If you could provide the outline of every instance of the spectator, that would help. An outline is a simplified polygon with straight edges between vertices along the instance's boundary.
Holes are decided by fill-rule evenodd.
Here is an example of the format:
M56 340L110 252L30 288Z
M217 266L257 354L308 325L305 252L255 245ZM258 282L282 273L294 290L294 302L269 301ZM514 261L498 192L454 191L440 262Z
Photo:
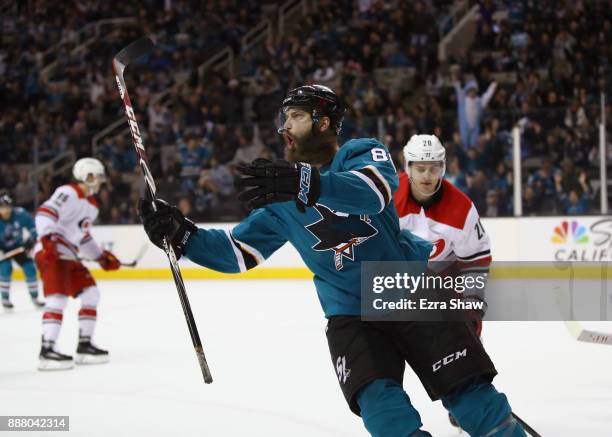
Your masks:
M102 74L106 60L140 32L139 26L115 28L105 39L94 41L75 56L68 55L80 43L74 30L94 20L116 16L146 17L158 46L146 63L135 63L133 74L140 78L134 90L135 107L143 108L141 127L147 126L146 143L153 172L164 179L160 187L171 187L164 196L176 203L181 195L192 196L193 212L197 217L208 194L219 217L240 213L233 202L225 202L217 183L226 180L234 163L260 156L282 156L283 146L272 123L278 105L288 88L313 80L334 83L350 107L342 131L343 138L383 135L394 157L413 133L434 132L444 140L448 153L448 177L463 189L479 191L481 206L492 207L495 190L497 215L510 212L512 173L505 165L511 157L511 128L519 121L527 167L542 164L535 172L525 172L523 198L538 199L533 209L538 213L559 213L574 200L573 189L591 212L593 194L585 170L575 171L575 166L587 168L597 158L596 103L610 73L608 36L612 35L609 4L602 2L558 5L548 0L536 4L482 1L476 40L461 60L463 70L475 79L459 89L460 67L451 67L449 88L444 65L437 65L437 30L448 2L361 2L359 12L350 0L326 1L300 19L282 38L269 38L264 49L256 47L242 53L236 75L212 70L202 77L193 73L197 67L225 45L240 51L240 37L260 20L260 6L243 7L232 2L212 2L201 8L170 2L161 10L148 1L136 7L128 1L109 9L104 1L92 0L78 13L66 10L59 14L36 2L38 25L25 29L15 23L28 23L27 17L2 17L3 37L0 43L0 136L0 153L4 159L0 177L13 187L19 181L13 165L32 163L35 141L42 163L70 149L80 155L89 154L92 137L118 118L117 91L111 77ZM126 137L104 138L97 150L113 173L109 191L123 220L133 220L132 197L141 185L141 177L134 172L135 156ZM394 68L412 65L417 75L397 83L395 75L379 74L377 67ZM181 136L197 137L207 150L205 158L185 145ZM213 158L222 166L219 179L206 170ZM52 189L54 182L45 174L39 178L40 191ZM193 175L181 190L182 173L192 167ZM262 132L258 135L248 132L255 119ZM478 96L477 84L495 91ZM107 207L100 218L111 221L111 210ZM227 33L209 32L225 25ZM168 90L158 105L157 93ZM56 68L43 68L57 58ZM176 78L188 80L174 87ZM28 12L28 4L18 10Z
M177 206L183 215L187 217L191 217L193 215L192 212L192 206L190 198L185 196L182 196L178 201L178 202Z
M478 96L478 86L475 80L469 81L462 90L458 77L458 73L455 73L455 77L453 77L453 84L456 93L458 117L461 136L464 147L469 148L477 145L479 134L480 136L480 123L484 110L493 96L497 85L496 82L492 82L489 86L487 90L482 96Z
M570 106L567 108L564 120L564 123L567 128L571 130L581 128L586 126L588 122L584 108L580 104L578 99L574 98L571 102Z
M170 118L168 108L162 106L160 102L156 101L153 105L149 105L148 110L148 117L149 123L148 127L150 133L160 135L170 123Z
M332 83L336 77L336 73L334 69L329 60L324 58L320 60L317 68L313 74L313 81L320 84L328 86L332 86Z
M586 213L588 208L588 198L584 194L580 196L577 190L571 190L568 195L568 196L562 199L563 203L563 214L568 215L582 215Z
M498 192L495 190L490 190L487 192L486 203L486 207L485 214L483 214L487 217L496 217L500 215L499 198Z
M449 162L447 168L445 177L454 185L462 191L467 193L467 183L466 178L464 174L461 170L459 165L459 161L458 157L453 157Z
M125 137L121 136L116 138L116 144L112 151L112 155L110 157L112 169L122 173L127 173L132 172L137 164L136 155L133 151L133 146L125 140Z
M195 134L191 134L186 140L179 148L179 153L181 158L180 165L181 167L180 174L182 182L182 189L185 191L193 190L195 181L198 179L203 168L206 166L211 155L210 150L198 138Z
M540 198L531 186L524 187L523 195L522 204L523 215L528 216L539 215L541 208Z
M467 190L466 194L471 198L477 210L484 213L487 209L486 201L487 193L487 182L485 174L482 170L476 170L473 175L467 178Z
M553 198L555 193L555 188L554 173L555 171L553 167L552 162L549 158L543 158L541 168L534 173L530 176L527 182L528 185L533 186L539 183L542 191L542 195L546 198Z
M233 158L231 162L232 164L249 163L255 159L262 156L264 153L265 146L257 133L258 129L256 127L256 133L254 134L251 143L247 142L246 138L242 134L239 138L240 145Z

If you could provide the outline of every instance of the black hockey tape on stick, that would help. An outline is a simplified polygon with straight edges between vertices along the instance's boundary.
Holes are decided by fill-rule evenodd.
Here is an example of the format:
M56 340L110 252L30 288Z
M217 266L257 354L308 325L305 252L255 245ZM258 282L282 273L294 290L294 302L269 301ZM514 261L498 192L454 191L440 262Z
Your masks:
M535 437L541 437L541 435L534 430L534 429L518 416L514 413L512 413L512 416L521 424L524 429L530 436Z
M153 210L156 210L156 186L148 165L144 144L123 76L124 70L130 63L152 51L154 44L149 38L143 37L122 49L113 59L113 68L120 96L125 108L125 112L136 152L139 157L140 165L146 185L148 198L152 201ZM165 252L168 258L173 277L195 351L205 383L211 383L213 379L209 368L186 292L184 283L173 248L164 238L163 243Z
M123 69L128 65L137 59L151 52L154 48L154 44L150 38L146 37L141 37L141 38L131 43L125 47L114 57L114 61L115 61L123 66Z

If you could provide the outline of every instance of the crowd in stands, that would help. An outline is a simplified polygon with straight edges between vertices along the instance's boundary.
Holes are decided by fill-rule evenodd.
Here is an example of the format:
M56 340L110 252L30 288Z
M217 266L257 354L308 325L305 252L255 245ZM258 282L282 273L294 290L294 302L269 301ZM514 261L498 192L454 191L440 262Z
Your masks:
M20 13L20 19L31 24L35 12L49 21L25 34L17 27L0 37L0 91L6 96L0 105L0 152L11 164L32 162L33 142L37 142L41 162L71 148L81 157L91 153L91 137L121 115L121 108L109 68L110 59L123 45L144 32L155 36L159 48L138 69L132 95L161 195L198 220L219 221L240 219L247 211L234 199L233 166L260 157L281 157L283 146L275 128L278 105L289 88L311 82L326 84L341 93L350 108L341 132L342 140L364 136L381 138L401 168L401 149L413 133L436 133L447 149L447 177L473 199L482 217L513 215L512 126L521 127L523 215L598 213L598 125L600 118L599 96L603 90L610 99L612 68L612 12L607 2L558 2L480 1L475 39L464 55L451 57L442 63L437 59L443 16L454 2L382 0L323 0L287 28L284 35L269 37L262 46L242 53L239 39L263 14L258 2L218 1L199 9L184 1L123 2L119 16L138 16L138 26L117 28L77 56L63 56L47 80L40 78L36 55L66 37L66 30L109 15L105 2L91 0L83 13L45 16L43 5ZM104 160L110 173L108 186L101 192L101 223L130 223L137 220L134 208L143 188L130 136L106 136L98 144L95 155ZM219 72L199 77L192 70L222 46L230 46L239 59L233 74ZM31 202L26 179L10 168L0 173L0 186L20 187L18 201ZM175 88L162 104L151 97L173 84L177 77L190 77L184 86ZM39 187L43 198L57 182L42 176ZM611 105L607 103L607 118L612 119Z
M13 187L24 177L19 174L36 160L43 163L67 151L74 151L77 157L91 155L93 136L123 115L111 67L111 58L123 47L143 34L149 35L156 43L156 49L145 66L136 64L130 73L139 79L133 83L132 99L135 107L146 109L157 93L172 85L176 79L186 75L222 47L229 46L238 50L241 37L261 19L261 1L222 0L206 2L193 2L185 0L159 0L125 1L117 3L95 0L76 2L65 8L43 0L16 2L0 16L3 31L0 35L0 150L0 186ZM114 159L109 167L115 185L132 185L134 172L128 165L136 163L131 157L121 155L123 145L119 143L113 154ZM117 205L111 201L104 216L120 217L122 222L133 220L133 212L124 193L131 193L133 189L119 191L110 183L110 199L117 199ZM50 196L52 188L66 178L59 174L52 182L46 173L38 178L38 200ZM25 179L21 182L30 188L17 190L16 202L32 207L35 189ZM117 19L96 29L92 25L110 18Z

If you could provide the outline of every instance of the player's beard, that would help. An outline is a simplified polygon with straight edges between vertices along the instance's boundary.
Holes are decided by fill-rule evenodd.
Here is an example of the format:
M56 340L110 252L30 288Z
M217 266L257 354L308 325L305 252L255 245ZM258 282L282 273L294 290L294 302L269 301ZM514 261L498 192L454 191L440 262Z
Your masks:
M315 135L313 132L309 132L300 138L292 137L293 143L292 147L285 147L285 159L290 162L304 162L316 165L321 165L329 163L333 158L336 152L337 144L335 136L323 135Z

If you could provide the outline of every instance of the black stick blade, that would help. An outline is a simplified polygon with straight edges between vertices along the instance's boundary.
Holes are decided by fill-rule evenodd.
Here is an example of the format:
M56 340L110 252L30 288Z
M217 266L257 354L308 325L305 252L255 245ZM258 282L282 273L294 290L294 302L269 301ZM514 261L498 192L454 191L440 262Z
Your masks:
M133 42L124 48L115 56L115 60L119 63L124 67L128 65L137 59L145 55L153 50L154 45L151 39L147 37L143 37Z

